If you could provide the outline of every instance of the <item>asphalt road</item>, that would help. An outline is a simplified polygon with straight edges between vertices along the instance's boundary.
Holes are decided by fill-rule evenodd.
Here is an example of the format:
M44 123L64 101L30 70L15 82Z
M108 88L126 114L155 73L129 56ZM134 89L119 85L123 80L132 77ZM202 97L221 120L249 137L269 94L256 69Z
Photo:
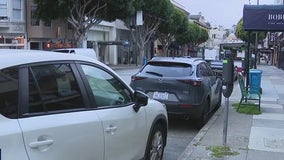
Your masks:
M163 160L176 160L186 148L198 132L199 130L195 128L192 122L185 120L169 118L169 128L168 132L167 145L165 149L164 156ZM137 72L137 69L129 69L125 70L116 70L116 71L127 84L129 84L131 80L131 75L132 75Z
M191 122L186 120L179 119L175 119L169 118L169 128L167 141L167 145L164 152L164 160L176 160L181 155L188 145L196 135L197 134L199 130L195 128Z

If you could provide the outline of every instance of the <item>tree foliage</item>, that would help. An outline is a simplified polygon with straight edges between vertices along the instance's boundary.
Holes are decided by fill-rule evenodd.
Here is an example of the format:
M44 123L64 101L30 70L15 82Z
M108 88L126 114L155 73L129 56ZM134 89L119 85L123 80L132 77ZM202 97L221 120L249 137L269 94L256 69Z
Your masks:
M235 33L236 37L239 38L245 42L249 42L249 33L248 31L244 31L243 24L243 19L241 18L237 25ZM252 32L250 34L250 43L255 44L256 34L257 33L258 33L258 42L260 42L264 40L266 38L267 32Z
M184 45L186 45L193 50L201 44L207 41L209 37L207 30L194 23L189 23L187 31L181 34L176 35L176 40L179 44Z
M175 41L175 35L182 34L187 31L189 23L187 15L178 9L175 8L173 13L168 21L162 21L161 25L160 25L158 30L157 33L158 40L161 42L164 53L166 53L168 52L168 48L171 43L171 42Z
M203 28L200 28L199 32L199 36L198 39L197 44L199 44L203 43L207 41L209 37L207 30Z
M197 43L199 36L200 28L197 24L193 23L189 23L188 28L186 31L186 32L176 35L176 39L178 43L183 44L193 43Z
M129 14L134 12L132 5L132 0L73 0L34 0L37 5L37 10L36 10L38 18L45 20L64 19L68 21L72 25L74 29L74 37L78 44L85 38L85 34L90 28L99 23L103 20L110 21L117 19L121 19L127 17Z

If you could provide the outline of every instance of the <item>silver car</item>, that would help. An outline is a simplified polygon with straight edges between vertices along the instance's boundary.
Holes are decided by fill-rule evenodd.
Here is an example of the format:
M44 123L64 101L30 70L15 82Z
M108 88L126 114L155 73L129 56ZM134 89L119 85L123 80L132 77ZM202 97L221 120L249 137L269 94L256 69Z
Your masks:
M166 105L169 116L176 116L182 118L198 120L196 124L200 127L204 125L208 120L210 113L221 105L222 95L222 81L212 70L206 61L197 58L179 57L156 57L151 60L140 70L136 74L132 76L130 85L133 89L143 91L151 98L158 100Z

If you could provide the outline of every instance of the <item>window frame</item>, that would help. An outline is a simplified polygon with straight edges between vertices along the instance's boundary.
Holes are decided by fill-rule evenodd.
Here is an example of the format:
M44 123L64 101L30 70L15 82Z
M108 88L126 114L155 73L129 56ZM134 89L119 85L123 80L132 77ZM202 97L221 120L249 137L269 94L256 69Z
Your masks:
M42 62L30 64L23 65L19 67L19 76L21 76L19 80L19 109L18 118L24 118L36 116L48 115L62 113L66 113L82 111L89 110L90 106L90 105L87 93L85 89L85 86L79 81L82 81L81 77L74 63L74 61L53 61L51 62ZM73 109L67 109L59 110L44 112L28 113L29 107L29 94L26 93L29 93L29 71L30 67L36 66L47 65L54 65L58 64L69 64L72 71L74 75L75 80L76 80L78 85L78 89L80 90L84 106L85 107Z
M204 63L207 69L207 72L208 76L214 76L214 72L213 71L208 63Z
M17 20L18 21L22 20L22 16L23 18L22 13L23 7L22 0L17 0L19 5L20 5L18 9L18 7L15 7L16 0L13 0L12 15L12 20ZM19 17L16 16L19 14Z
M36 8L38 7L34 6L30 6L30 11L31 15L30 20L31 18L31 26L40 26L40 19L39 19L35 16Z
M8 0L5 0L5 3L4 0L1 4L0 2L0 11L1 9L0 13L3 12L3 16L1 13L0 16L0 20L9 20L8 13ZM5 13L6 11L6 15Z
M16 70L18 75L17 74L18 78L18 84L17 89L18 87L17 94L17 103L18 103L16 107L15 106L16 110L16 114L15 117L14 117L3 115L4 116L10 119L15 119L19 117L19 110L20 110L19 106L21 105L20 98L21 91L20 88L20 81L21 77L20 76L19 69L16 67L10 67L6 68L0 70L5 70L14 69Z
M123 107L136 104L135 103L134 100L134 93L132 89L130 88L116 75L104 68L99 65L91 63L80 62L76 62L76 65L81 76L85 87L88 94L88 97L90 101L92 107L90 108L97 109L103 109L116 108ZM85 74L81 66L82 65L88 65L94 67L95 67L104 71L109 74L115 78L119 81L120 81L123 86L128 90L130 94L131 102L127 104L115 105L111 106L113 107L107 106L97 106L95 99L94 95L93 97L93 92L90 86L88 81L85 77Z

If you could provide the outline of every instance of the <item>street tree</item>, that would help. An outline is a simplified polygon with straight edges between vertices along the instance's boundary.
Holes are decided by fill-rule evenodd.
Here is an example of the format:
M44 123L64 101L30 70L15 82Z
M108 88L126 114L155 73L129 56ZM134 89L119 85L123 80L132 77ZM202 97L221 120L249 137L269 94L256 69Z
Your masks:
M243 27L243 18L241 18L238 23L236 29L235 34L237 38L239 38L245 42L249 42L249 32L250 34L250 42L253 46L255 43L256 37L256 33L258 33L258 43L263 41L266 38L267 32L258 32L254 31L248 32L250 31L245 31Z
M71 24L74 30L74 38L78 47L81 47L82 42L86 36L86 32L92 27L98 24L104 20L109 21L113 21L116 19L122 19L128 16L134 11L132 7L132 0L34 0L37 5L37 9L36 11L38 18L47 21L59 19L67 20L69 24Z
M130 30L131 35L139 49L139 57L141 63L142 61L145 56L145 47L146 45L150 40L156 32L160 24L164 21L168 21L172 14L174 8L170 0L136 0L133 2L133 6L135 10L136 11L128 17L121 20L125 21L124 22L126 27L128 27ZM135 14L138 10L143 12L143 24L141 25L136 25L133 21L135 18Z
M208 32L206 29L200 27L199 30L199 37L197 43L197 45L201 44L207 41L209 37Z
M170 44L175 41L175 35L182 34L187 31L189 23L187 15L183 12L176 8L174 8L174 12L173 13L168 21L162 21L162 22L157 32L157 37L160 42L162 46L162 49L165 55L167 55Z
M191 50L196 50L196 47L202 43L206 42L208 40L209 36L207 30L194 23L189 23L187 31L181 34L176 35L176 40L179 44L183 45L187 45L188 51Z

